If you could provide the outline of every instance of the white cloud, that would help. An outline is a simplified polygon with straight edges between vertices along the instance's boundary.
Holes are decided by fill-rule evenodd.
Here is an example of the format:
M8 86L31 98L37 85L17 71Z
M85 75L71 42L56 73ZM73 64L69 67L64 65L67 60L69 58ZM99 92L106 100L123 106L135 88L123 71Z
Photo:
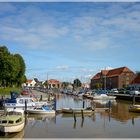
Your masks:
M103 8L103 7L95 9L85 10L84 11L80 10L78 15L73 13L62 14L59 10L54 9L52 17L49 12L42 9L38 7L34 3L31 7L31 5L27 5L24 7L18 9L14 4L7 4L6 8L4 9L2 4L0 5L1 13L6 13L7 11L12 13L2 18L0 24L0 30L1 34L0 35L1 39L9 42L18 43L27 48L36 49L46 49L52 47L58 47L59 42L63 42L67 38L72 42L76 43L84 49L86 48L91 51L99 50L113 47L112 46L112 42L117 38L125 37L130 31L133 34L139 34L140 30L140 20L139 13L140 15L139 6L133 4L128 6L124 3L125 4L108 4L108 6ZM16 14L12 14L13 12L17 12ZM60 46L65 48L66 50L65 46ZM74 46L71 46L71 50ZM72 18L67 19L71 16ZM68 46L70 44L65 44ZM71 14L72 16L68 15ZM9 11L8 9L9 6ZM58 40L58 45L57 43Z
M69 68L70 67L66 65L63 65L55 67L60 70L68 70Z

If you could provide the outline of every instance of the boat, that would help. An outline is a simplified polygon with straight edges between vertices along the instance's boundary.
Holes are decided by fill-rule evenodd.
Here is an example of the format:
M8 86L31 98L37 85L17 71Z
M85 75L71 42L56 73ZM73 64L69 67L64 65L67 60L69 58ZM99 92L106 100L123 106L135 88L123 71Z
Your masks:
M131 112L140 113L140 105L131 105L129 108L130 113Z
M109 104L110 101L111 104L115 104L113 105L117 104L116 100L94 100L93 102L101 105L105 105Z
M72 114L73 113L78 114L82 114L82 110L83 112L83 114L89 114L93 113L94 110L90 108L62 108L62 113L71 113Z
M115 96L111 96L104 94L94 94L93 96L93 100L113 100L117 97Z
M21 110L17 109L19 110L13 109L15 110L7 110L5 114L4 112L4 114L0 116L0 132L7 133L13 133L22 131L23 127L24 129L25 122L24 111L20 109Z
M36 101L31 97L21 97L23 96L19 97L15 97L11 96L11 98L6 100L3 102L3 106L6 108L20 108L25 109L25 101L28 109L29 108L39 106L46 105L50 105L51 103L46 102L48 101L43 102L45 101Z
M47 106L43 106L41 107L36 107L29 109L26 110L27 113L32 114L55 114L55 109L54 111L51 107Z

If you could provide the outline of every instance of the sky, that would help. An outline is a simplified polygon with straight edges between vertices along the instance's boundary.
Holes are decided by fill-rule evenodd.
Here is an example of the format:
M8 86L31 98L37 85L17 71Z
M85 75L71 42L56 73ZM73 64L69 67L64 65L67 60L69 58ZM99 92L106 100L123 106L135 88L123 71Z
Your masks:
M65 2L5 2L0 2L0 46L5 45L12 54L18 53L22 55L26 65L26 73L27 79L32 79L36 77L40 80L55 79L62 81L68 81L72 82L75 78L79 78L82 81L87 81L98 72L103 69L111 69L125 66L135 72L140 70L140 20L140 2Z

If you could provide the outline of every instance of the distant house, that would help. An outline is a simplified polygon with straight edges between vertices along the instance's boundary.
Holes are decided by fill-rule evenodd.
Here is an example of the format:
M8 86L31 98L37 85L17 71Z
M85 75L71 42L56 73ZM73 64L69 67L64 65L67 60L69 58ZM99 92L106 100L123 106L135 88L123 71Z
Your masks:
M29 87L30 88L35 87L36 82L33 78L33 80L29 79L31 80L27 80L26 83L23 84L24 87Z
M90 88L90 84L88 83L82 83L81 87L85 89L89 89Z
M132 81L135 77L135 73L128 68L126 67L122 67L118 68L109 70L100 70L102 71L98 73L94 76L93 77L91 80L91 89L97 88L101 87L99 88L105 89L120 88L122 88L128 86Z
M53 79L51 79L47 81L48 87L49 88L60 88L61 84L60 81Z

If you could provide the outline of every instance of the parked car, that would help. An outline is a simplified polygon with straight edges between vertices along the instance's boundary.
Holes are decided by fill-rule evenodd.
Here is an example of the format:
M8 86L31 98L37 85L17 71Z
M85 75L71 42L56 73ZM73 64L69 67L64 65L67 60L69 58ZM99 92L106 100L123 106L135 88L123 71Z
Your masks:
M29 95L30 94L29 90L23 90L21 93L21 95Z
M119 89L118 88L118 93L122 94L126 94L127 90L123 88Z
M129 94L136 95L140 95L140 91L136 90L131 90L130 89Z
M115 89L111 89L110 92L111 93L119 93L118 89L114 88Z

